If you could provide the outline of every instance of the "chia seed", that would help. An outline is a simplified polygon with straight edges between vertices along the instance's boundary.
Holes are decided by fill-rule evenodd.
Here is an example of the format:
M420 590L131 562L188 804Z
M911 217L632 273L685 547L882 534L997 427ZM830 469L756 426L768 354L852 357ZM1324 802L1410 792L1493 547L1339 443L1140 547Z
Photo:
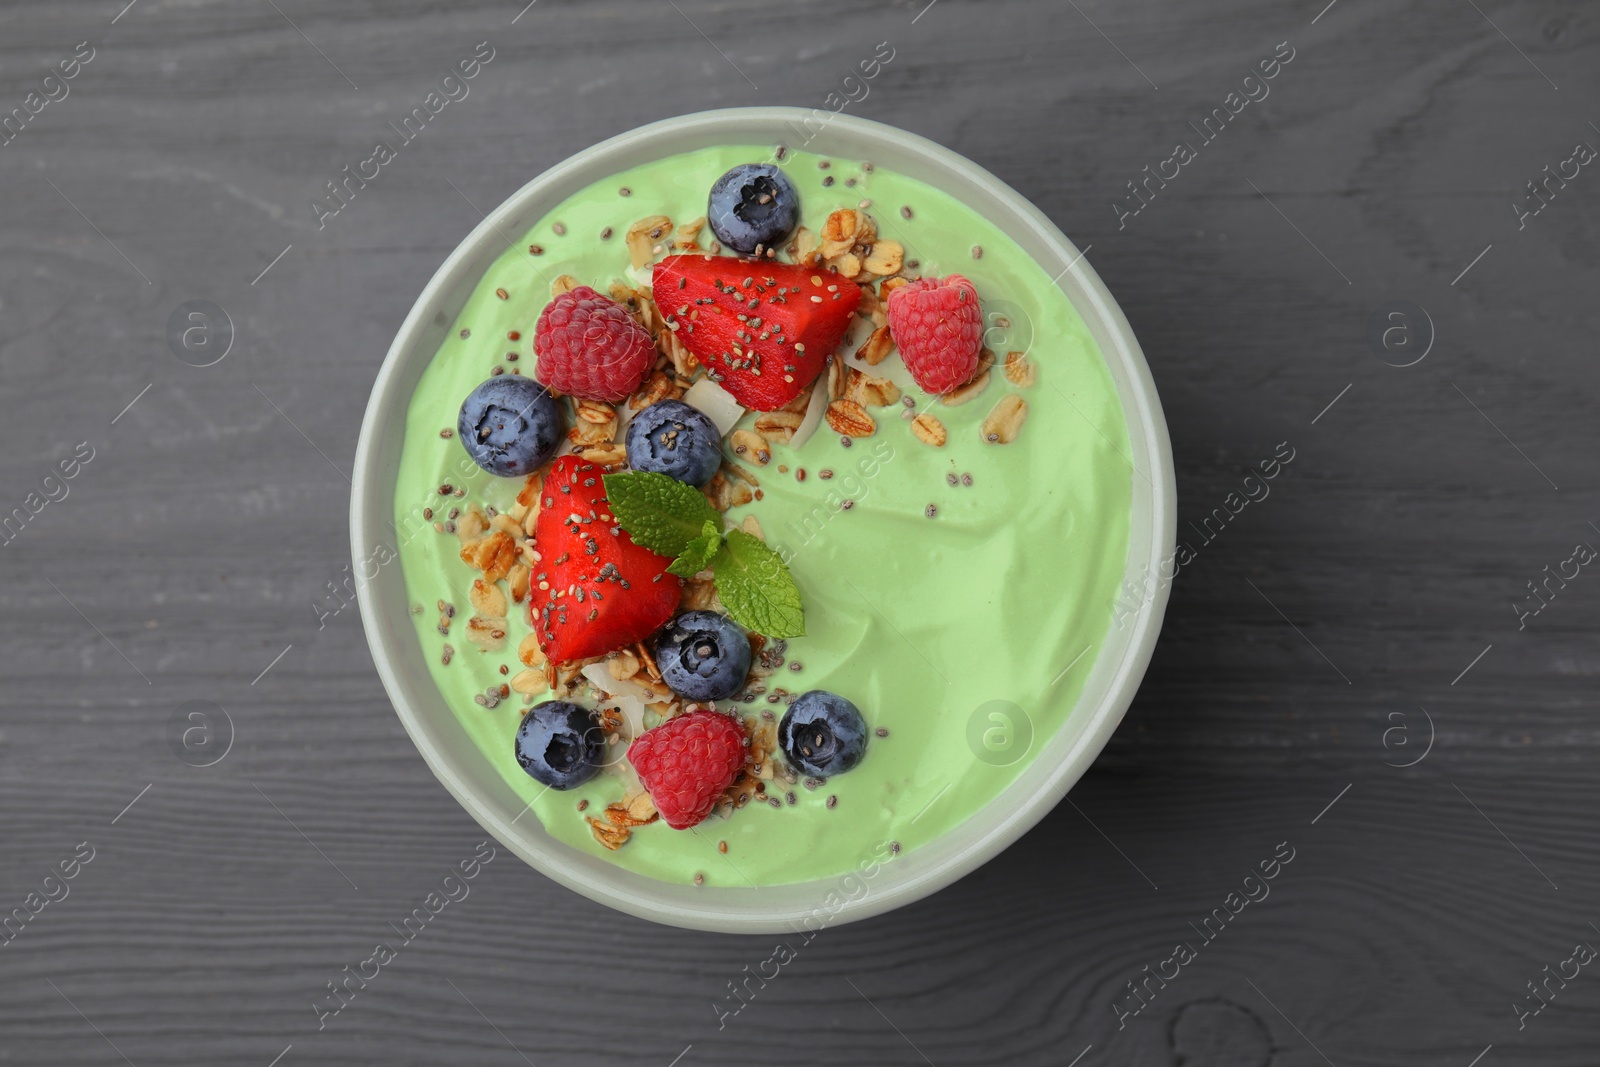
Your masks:
M853 447L853 441L849 436L841 435L840 441L841 447L848 448Z
M452 438L454 434L454 431L448 428L440 430L439 437L447 439Z
M529 245L529 253L534 256L539 256L543 254L544 250L542 246L537 244Z
M614 232L613 228L607 225L601 232L600 236L601 240L609 240Z
M567 233L567 224L563 222L559 222L550 228L551 232L555 234L558 238Z
M850 499L846 499L841 502L840 506L841 510L846 511L851 510L854 506L855 502Z
M703 886L705 881L705 877L703 873L696 873L694 877L694 884L697 886Z
M901 844L897 841L892 841L890 844L891 853L897 855L901 850Z
M969 487L973 485L973 476L969 473L963 473L961 476L961 482L963 486Z
M491 369L491 377L502 375L504 372L504 367L497 365Z
M793 806L797 804L797 798L795 793L791 790L786 792L785 798L788 805Z
M913 218L913 212L910 206L901 206L900 211L903 218L909 220Z
M803 664L799 660L795 661L791 661L788 665L788 669L793 672L798 672L803 670Z
M836 795L829 795L825 803L826 808L831 810L835 808L837 804L837 799Z
M835 180L833 175L828 175L823 178L822 184L825 188L834 185Z
M973 259L977 260L982 258L983 254L983 249L981 245L974 245L971 250L971 255Z
M430 508L424 508L422 513L425 520L431 520L433 516L433 510Z
M936 517L938 513L937 505L930 503L925 508L924 514L927 518L931 519Z
M581 812L587 809L589 805L588 799L581 799L577 805L577 810Z
M459 331L459 337L462 339L466 339L470 337L470 328L464 328Z
M875 735L881 738L885 738L889 736L889 730L885 727L879 727L874 730Z
M823 480L831 480L834 476L834 471L831 469L823 469L818 472L818 477Z
M509 300L509 292L503 288L497 288L495 292L497 297L502 300Z
M951 486L958 486L960 482L959 476L952 472L946 474L947 483Z

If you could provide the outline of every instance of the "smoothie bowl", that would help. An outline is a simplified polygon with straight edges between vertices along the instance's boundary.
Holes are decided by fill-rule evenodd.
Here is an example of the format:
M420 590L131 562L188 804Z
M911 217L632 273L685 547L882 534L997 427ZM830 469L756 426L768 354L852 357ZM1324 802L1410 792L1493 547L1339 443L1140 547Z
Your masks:
M982 864L1042 818L1088 767L1130 703L1159 631L1174 533L1170 446L1150 375L1123 315L1080 254L1043 215L994 177L935 143L874 122L780 108L744 108L669 119L603 142L536 178L493 212L444 263L406 319L380 372L358 444L351 524L362 614L379 672L401 719L435 774L485 828L535 868L597 901L659 922L735 933L816 928L880 913L928 894Z

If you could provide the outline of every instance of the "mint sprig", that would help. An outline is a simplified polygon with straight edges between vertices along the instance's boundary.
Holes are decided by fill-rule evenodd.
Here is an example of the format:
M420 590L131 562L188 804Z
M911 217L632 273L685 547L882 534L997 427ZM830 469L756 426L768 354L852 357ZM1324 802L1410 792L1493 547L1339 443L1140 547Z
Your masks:
M704 525L701 536L692 539L684 549L667 569L671 573L687 578L691 578L708 567L723 545L723 539L719 524L708 520Z
M667 571L686 579L710 567L718 596L731 617L747 629L778 639L804 636L804 618L799 590L782 558L762 540L739 528L722 533L722 517L697 489L656 472L623 472L604 476L604 484L612 513L634 542L658 554L675 558Z
M691 541L702 536L707 522L716 530L721 530L721 517L699 490L662 474L654 472L623 472L604 476L603 481L610 507L619 524L627 531L634 542L660 555L674 557L683 553Z
M747 628L774 638L790 638L804 636L804 620L799 590L782 558L760 539L738 528L728 531L724 546L711 563L718 595L731 616Z

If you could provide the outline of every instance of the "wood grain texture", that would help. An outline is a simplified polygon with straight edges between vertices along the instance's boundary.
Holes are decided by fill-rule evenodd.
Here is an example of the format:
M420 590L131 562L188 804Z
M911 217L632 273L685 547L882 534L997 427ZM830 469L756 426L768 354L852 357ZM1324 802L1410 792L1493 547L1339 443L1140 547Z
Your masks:
M1521 630L1511 602L1596 530L1600 178L1587 167L1520 229L1510 203L1581 140L1600 147L1600 19L1577 0L1451 4L1244 0L796 2L552 0L500 2L278 3L34 0L0 8L0 115L85 39L96 57L0 154L0 514L17 505L82 440L96 456L0 554L5 686L0 691L0 913L18 905L83 840L96 857L0 954L0 1062L88 1064L539 1063L737 1064L757 1058L836 1064L1471 1064L1591 1065L1600 1046L1600 973L1585 971L1519 1031L1525 984L1600 934L1595 635L1600 579L1585 572ZM611 914L501 855L321 1032L313 1005L344 966L361 961L484 836L429 775L383 698L353 609L319 624L311 606L346 565L347 474L372 375L416 293L463 234L527 178L601 138L677 112L756 102L815 105L882 39L897 51L856 111L930 136L977 160L1037 203L1089 253L1142 339L1173 430L1183 537L1285 441L1296 457L1177 577L1162 641L1136 704L1092 773L1032 834L981 871L915 907L819 935L719 1028L729 988L773 954L772 939L687 934ZM309 201L483 39L496 60L370 187L320 231ZM1238 118L1119 229L1115 202L1285 40L1295 57ZM205 369L174 360L164 334L173 308L202 297L226 307L237 331L229 357ZM1426 308L1437 337L1426 360L1402 369L1380 362L1365 336L1373 312L1402 297ZM225 707L237 738L216 767L186 767L168 747L168 718L186 700ZM1281 841L1296 859L1209 944L1193 931ZM1187 938L1199 955L1120 1030L1113 1004Z

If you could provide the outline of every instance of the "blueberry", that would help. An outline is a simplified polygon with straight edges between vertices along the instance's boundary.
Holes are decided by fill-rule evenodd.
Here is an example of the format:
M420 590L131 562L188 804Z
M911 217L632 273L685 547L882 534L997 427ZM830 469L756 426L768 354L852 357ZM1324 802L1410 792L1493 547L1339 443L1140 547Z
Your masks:
M751 648L745 632L729 619L714 612L697 610L680 614L663 629L655 650L657 665L666 684L675 693L690 700L703 701L726 699L743 688L751 663Z
M775 164L742 164L731 169L715 182L710 192L707 215L710 227L719 241L728 248L743 254L753 253L758 245L767 248L777 247L795 228L799 219L799 196L791 182Z
M458 435L472 460L490 474L505 477L519 477L529 474L553 457L563 437L564 423L561 407L544 386L533 380L519 375L506 374L490 378L473 390L462 404L458 420Z
M531 707L523 719L515 737L515 756L527 774L548 787L559 790L575 788L590 779L600 769L604 748L603 731L591 713L578 705L563 701L549 701Z
M696 408L679 400L662 400L643 409L630 421L625 440L629 466L636 470L661 473L698 488L708 483L721 465L720 434L711 419Z
M852 702L829 691L813 690L798 697L785 713L779 725L778 738L781 747L791 764L807 775L824 778L849 771L861 761L867 745L868 731L860 712Z

